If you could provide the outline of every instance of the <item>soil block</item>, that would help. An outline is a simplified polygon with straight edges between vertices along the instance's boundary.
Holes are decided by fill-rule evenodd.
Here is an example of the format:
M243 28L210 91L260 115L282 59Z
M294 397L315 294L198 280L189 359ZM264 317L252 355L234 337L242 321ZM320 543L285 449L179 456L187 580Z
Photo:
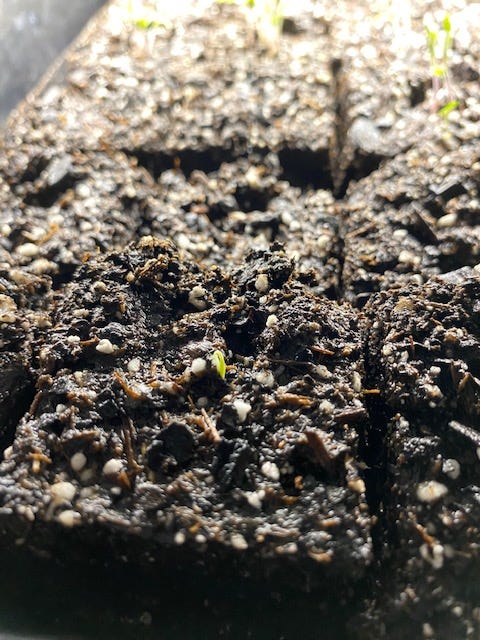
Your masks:
M478 175L480 166L477 146L461 139L461 132L444 141L438 131L432 131L432 138L391 160L375 172L351 188L348 198L341 208L344 217L345 243L344 256L343 285L346 298L361 307L374 291L401 287L409 282L421 283L433 275L448 272L466 266L475 267L480 261L480 227L478 221ZM478 122L471 122L471 129L478 131Z
M275 56L258 39L255 28L236 7L214 3L187 11L152 31L139 29L119 1L112 4L104 16L69 55L60 74L53 78L36 101L13 118L15 135L5 137L6 146L16 148L20 137L26 143L39 142L57 147L97 149L102 143L123 150L139 159L155 176L179 163L188 174L194 169L215 170L223 162L256 151L265 154L271 151L278 153L285 175L302 184L331 185L328 147L334 116L327 29L324 19L309 14L308 30L300 28L286 34ZM68 114L62 118L60 132L58 126L58 114Z
M146 237L139 244L101 259L90 258L65 290L36 354L38 394L17 429L15 440L1 468L2 530L19 542L52 551L62 543L63 529L77 529L78 540L103 540L113 533L132 542L132 558L126 543L124 555L136 563L160 561L170 548L182 548L197 563L241 560L242 572L289 575L290 583L306 589L330 576L339 586L334 598L346 597L372 561L370 521L359 464L359 429L368 419L360 386L363 375L362 343L352 308L315 297L298 282L291 263L282 253L252 252L234 277L180 260L172 245Z
M370 363L377 377L385 416L386 479L389 489L383 505L386 530L382 576L386 588L378 600L379 637L400 638L411 632L417 637L478 637L478 550L480 507L478 496L480 439L478 431L480 416L480 334L478 320L480 305L480 280L468 267L447 276L430 280L422 287L412 285L397 292L379 295L368 304L367 312L374 320L370 333L372 348Z
M274 242L281 242L287 254L296 260L299 278L316 293L326 293L333 298L339 293L342 249L339 234L339 224L332 193L325 190L301 190L279 179L280 169L277 155L271 154L263 159L250 158L222 164L219 170L208 174L196 169L187 179L180 170L165 171L158 180L160 196L150 208L151 215L140 232L173 239L185 255L208 265L240 265L250 249L266 249Z

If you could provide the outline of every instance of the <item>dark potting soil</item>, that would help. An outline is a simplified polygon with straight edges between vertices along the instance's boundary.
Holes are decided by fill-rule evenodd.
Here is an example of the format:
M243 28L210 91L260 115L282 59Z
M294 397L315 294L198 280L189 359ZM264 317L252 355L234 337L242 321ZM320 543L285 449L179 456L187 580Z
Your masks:
M379 607L392 638L404 638L409 632L411 618L423 619L424 630L442 628L440 637L476 637L475 624L479 594L475 577L479 535L478 506L479 460L480 384L478 377L480 333L478 321L480 281L468 267L457 272L430 280L423 286L413 285L378 297L367 306L367 313L372 318L369 339L372 346L370 364L378 379L384 418L389 494L384 504L385 532L385 553L392 563L383 577L387 586L379 600Z
M269 613L267 626L248 622L249 637L295 637L303 617L312 619L303 637L360 638L474 638L480 633L476 585L479 507L477 497L480 349L476 324L480 307L478 197L480 159L478 89L474 71L479 54L467 31L452 53L452 80L462 107L445 122L431 111L428 55L417 45L422 35L422 5L396 18L365 3L311 6L299 17L288 18L275 52L264 45L239 8L212 3L145 30L115 1L67 56L58 74L12 116L2 135L0 166L0 357L5 373L0 382L0 419L4 460L0 466L0 531L9 571L18 563L31 562L36 586L53 558L57 577L82 566L81 578L138 585L124 616L137 634L142 611L159 611L175 597L188 590L187 607L199 610L191 592L200 591L214 617L228 610L233 624L219 623L222 634L237 638L241 617L228 608L230 596L256 615L263 600ZM110 608L101 624L113 630L115 615ZM148 632L157 633L165 613L159 613Z
M372 560L370 518L358 466L359 426L368 419L359 384L363 374L362 346L353 311L310 295L307 289L289 281L294 265L281 253L250 252L242 269L231 278L217 269L202 272L195 263L182 262L170 244L145 238L139 245L99 261L90 259L65 289L38 349L38 391L26 419L17 426L17 445L7 456L8 476L16 482L4 487L4 514L22 507L41 521L53 521L70 528L77 524L80 537L102 536L101 529L116 529L119 535L143 535L153 548L144 561L153 562L155 545L194 548L200 559L207 553L213 566L227 551L244 564L243 570L254 572L259 561L266 573L288 572L289 582L303 589L306 580L332 573L337 582L355 582ZM226 354L228 369L224 373L215 358L219 352ZM35 476L23 491L21 479L30 477ZM320 573L307 568L318 564L325 567ZM54 496L47 506L45 495Z

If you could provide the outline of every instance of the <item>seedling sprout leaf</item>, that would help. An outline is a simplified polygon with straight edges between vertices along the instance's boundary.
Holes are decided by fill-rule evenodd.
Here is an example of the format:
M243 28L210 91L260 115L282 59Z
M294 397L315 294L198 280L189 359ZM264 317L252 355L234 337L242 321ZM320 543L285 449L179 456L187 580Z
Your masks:
M448 103L438 110L438 114L442 117L446 119L451 112L458 108L459 104L459 100L453 100Z
M211 359L212 363L216 369L219 376L224 380L226 373L226 365L223 353L219 350L215 350L212 355Z

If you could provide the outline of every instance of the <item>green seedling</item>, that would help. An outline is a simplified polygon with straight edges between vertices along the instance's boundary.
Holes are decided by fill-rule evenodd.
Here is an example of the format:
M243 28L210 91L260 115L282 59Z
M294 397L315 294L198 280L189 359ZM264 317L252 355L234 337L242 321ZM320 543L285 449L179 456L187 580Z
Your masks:
M223 353L219 350L215 350L211 357L211 361L217 372L220 377L224 380L226 373L226 365Z
M148 30L156 28L168 28L171 26L170 22L162 17L159 11L149 7L145 7L141 1L134 4L134 0L128 0L128 6L127 11L130 22L136 27L141 30Z
M457 109L459 106L459 101L455 99L451 101L439 109L437 113L444 119L448 119L449 114L453 111Z
M437 113L446 120L451 112L459 107L459 102L454 97L454 93L451 84L449 72L449 61L452 47L453 39L451 22L449 14L445 14L444 18L438 27L425 25L427 50L428 48L432 77L432 89L433 95L432 110ZM442 105L442 101L446 99L448 101Z

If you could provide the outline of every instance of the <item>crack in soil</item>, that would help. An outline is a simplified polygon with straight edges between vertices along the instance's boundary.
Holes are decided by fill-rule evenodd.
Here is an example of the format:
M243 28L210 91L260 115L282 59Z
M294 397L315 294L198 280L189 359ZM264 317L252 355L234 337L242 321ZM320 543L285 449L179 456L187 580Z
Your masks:
M365 431L361 435L360 453L366 466L364 476L366 487L366 497L372 516L377 519L372 529L372 538L376 562L380 563L382 559L382 548L387 532L385 517L383 510L383 504L389 497L387 470L387 452L385 442L386 433L389 417L389 411L380 393L366 396L365 403L369 418ZM365 374L364 389L378 389L379 377L374 362L375 358L371 343L370 327L366 326L364 344Z
M311 187L315 189L323 189L333 191L333 184L331 166L331 158L327 148L318 150L284 147L278 151L279 160L283 170L280 179L286 180L293 186L304 188Z
M0 413L2 417L2 426L0 434L0 449L3 451L13 444L17 427L20 421L27 411L33 401L35 394L35 383L31 376L24 380L19 372L16 377L12 377L6 391L2 388L2 396L7 396L0 404Z
M144 149L121 149L127 156L136 158L140 166L144 167L152 176L156 181L163 172L172 169L180 169L187 179L192 172L199 169L206 173L210 173L219 169L222 163L227 162L232 162L239 157L233 150L223 146L211 146L200 150L196 149L188 148L170 151L166 152L162 151L151 151Z

